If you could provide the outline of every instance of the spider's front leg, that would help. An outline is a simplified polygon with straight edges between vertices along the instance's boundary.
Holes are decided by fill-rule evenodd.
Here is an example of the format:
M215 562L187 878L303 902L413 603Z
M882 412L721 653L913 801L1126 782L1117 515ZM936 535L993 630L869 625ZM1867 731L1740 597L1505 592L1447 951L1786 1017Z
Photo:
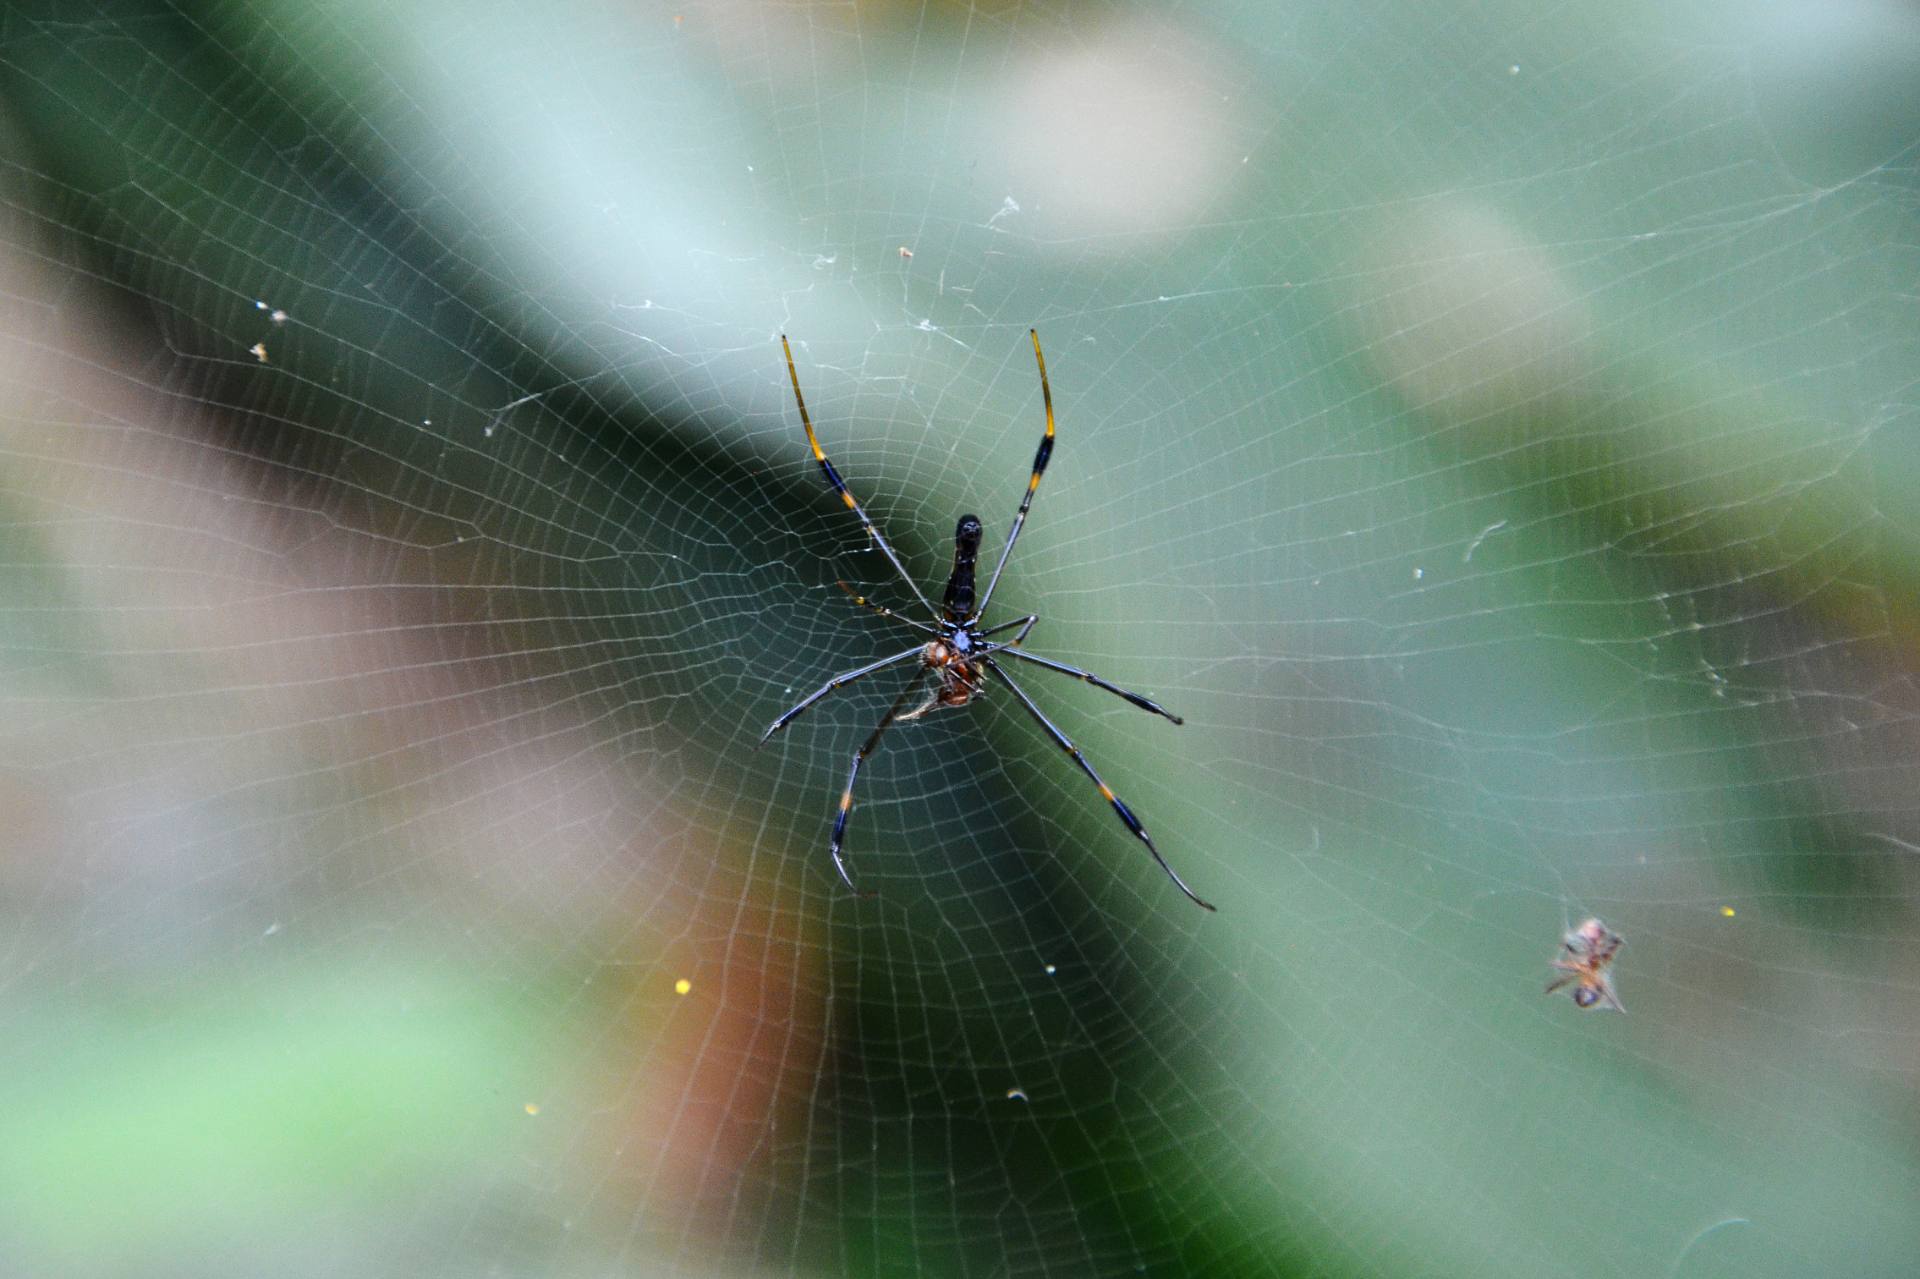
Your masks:
M867 676L911 658L921 656L925 646L918 646L835 677L779 717L765 732L757 745L763 745L805 711L838 689Z
M1180 891L1196 904L1209 911L1217 911L1216 907L1197 895L1174 870L1161 854L1136 816L1102 779L1080 750L1038 707L989 655L982 659L983 663L1015 697L1052 740L1070 756L1083 773L1089 777L1129 831L1145 844L1154 860Z
M1160 715L1177 725L1185 723L1183 718L1168 711L1147 697L1120 687L1089 671L1014 648L1009 645L993 647L990 652L1003 652L1006 656L1070 676L1115 695L1139 708ZM1026 633L1024 629L1012 643L1017 644Z
M975 636L976 642L1015 627L1020 628L1017 634L1011 639L986 646L983 651L989 653L1014 648L1021 644L1039 620L1038 615L1031 614L978 631Z
M841 854L845 832L851 811L854 786L863 763L873 753L886 729L900 717L899 710L918 689L928 674L928 668L922 668L905 687L854 757L845 789L840 799L830 838L830 854L838 872L848 887L863 896L873 896L872 892L862 893L854 885Z

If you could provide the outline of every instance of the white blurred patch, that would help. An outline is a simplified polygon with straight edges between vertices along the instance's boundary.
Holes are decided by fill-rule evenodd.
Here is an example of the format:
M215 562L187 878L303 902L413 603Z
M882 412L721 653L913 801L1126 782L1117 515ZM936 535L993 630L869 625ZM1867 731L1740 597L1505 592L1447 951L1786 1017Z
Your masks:
M1013 97L1001 130L1014 193L1030 215L1027 230L1053 238L1125 236L1183 228L1217 200L1244 151L1240 111L1226 87L1239 79L1224 51L1143 19L1096 29L1078 45L1052 41L1032 48L1032 56L1016 75Z
M1353 313L1361 317L1373 363L1412 405L1462 414L1501 410L1568 387L1586 368L1591 319L1587 308L1548 252L1490 207L1468 200L1434 201L1388 221L1363 249L1366 269L1357 275Z

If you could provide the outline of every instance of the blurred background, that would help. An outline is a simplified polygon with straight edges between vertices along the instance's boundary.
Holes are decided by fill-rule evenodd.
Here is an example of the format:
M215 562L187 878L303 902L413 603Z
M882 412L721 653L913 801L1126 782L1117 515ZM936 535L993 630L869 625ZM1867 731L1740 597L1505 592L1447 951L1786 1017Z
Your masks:
M1920 516L1920 150L1920 10L1888 0L1743 4L578 3L14 3L0 9L0 920L0 1259L17 1275L1908 1275L1920 1270ZM1037 668L1019 672L1218 915L1188 903L1003 690L895 730L861 775L841 885L825 843L851 754L905 682L894 672L850 687L756 751L764 726L825 679L913 642L835 588L913 604L807 453L779 345L785 332L822 441L929 595L945 577L955 516L976 510L997 553L1044 422L1028 328L1045 343L1059 442L993 615L1041 614L1029 647L1160 699L1184 727ZM1622 934L1618 1015L1542 994L1564 932L1594 915Z

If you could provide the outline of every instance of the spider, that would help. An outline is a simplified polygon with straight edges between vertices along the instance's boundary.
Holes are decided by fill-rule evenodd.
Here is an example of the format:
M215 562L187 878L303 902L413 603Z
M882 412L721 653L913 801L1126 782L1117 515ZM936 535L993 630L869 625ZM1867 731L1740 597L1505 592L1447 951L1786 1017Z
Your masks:
M761 738L761 746L811 707L846 685L903 663L917 662L914 674L854 756L832 828L829 852L843 882L855 888L841 853L856 779L891 724L913 720L937 709L963 706L984 693L988 675L1001 684L1096 787L1128 830L1144 844L1158 865L1186 897L1210 912L1217 908L1197 895L1170 866L1133 812L1100 777L1086 757L1009 675L1002 659L1011 659L1076 678L1177 724L1183 720L1142 695L1128 691L1088 671L1024 651L1019 647L1040 618L1032 613L986 628L981 621L1023 526L1054 447L1055 431L1051 394L1037 332L1030 330L1041 381L1046 424L1026 489L986 589L975 598L976 564L984 526L975 514L962 514L955 528L953 565L939 609L922 593L896 553L861 506L821 447L808 413L787 339L781 335L787 366L807 439L827 482L884 555L931 620L924 623L872 602L846 588L857 604L925 636L911 648L834 677L776 719ZM938 680L929 696L911 712L901 711L931 675Z
M1599 918L1589 918L1564 935L1562 942L1563 955L1553 961L1552 967L1563 974L1546 987L1546 993L1551 994L1571 984L1573 1001L1583 1009L1601 1005L1625 1013L1615 991L1608 969L1625 940L1613 932Z

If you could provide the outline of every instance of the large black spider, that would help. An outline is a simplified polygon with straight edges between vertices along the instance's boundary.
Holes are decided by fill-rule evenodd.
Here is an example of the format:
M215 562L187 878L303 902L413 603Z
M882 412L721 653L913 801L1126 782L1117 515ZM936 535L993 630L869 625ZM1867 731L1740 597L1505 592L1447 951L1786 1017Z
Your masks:
M995 677L1092 781L1128 830L1144 843L1158 865L1189 899L1209 911L1217 909L1192 891L1160 853L1136 816L1100 777L1082 753L1017 684L995 658L1006 657L1077 678L1180 725L1183 721L1148 698L1117 686L1092 673L1024 651L1019 647L1039 619L1033 613L984 629L980 622L1027 516L1054 446L1055 429L1050 390L1037 332L1030 330L1042 385L1046 424L1026 490L991 578L976 603L974 590L977 554L984 529L977 515L962 515L956 527L954 560L941 607L937 610L915 584L901 560L853 495L823 450L810 421L786 336L781 338L798 407L812 451L829 483L929 614L930 622L916 621L854 594L856 603L929 637L911 648L835 677L780 716L761 737L762 745L810 707L846 685L893 666L918 659L918 670L855 755L832 828L829 851L843 881L854 887L841 854L857 773L892 724L917 718L937 708L963 706L984 691L983 672ZM922 704L904 715L900 711L930 675L938 675L938 686ZM1009 640L991 637L1014 630Z

